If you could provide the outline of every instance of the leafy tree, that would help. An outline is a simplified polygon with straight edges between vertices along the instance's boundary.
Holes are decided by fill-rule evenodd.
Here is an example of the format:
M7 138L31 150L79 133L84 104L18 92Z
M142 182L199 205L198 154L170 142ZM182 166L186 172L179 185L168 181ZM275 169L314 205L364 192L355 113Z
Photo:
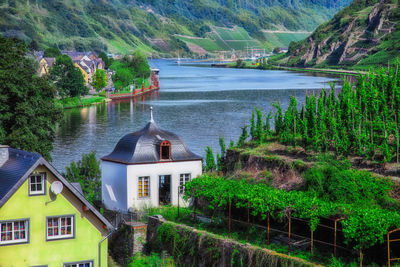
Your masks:
M104 88L107 84L107 75L105 71L101 69L96 69L96 71L93 77L93 79L92 86L97 90L95 91L99 91Z
M275 126L275 131L278 136L284 130L283 113L280 103L278 102L279 103L274 103L273 105L276 110L275 117L274 116Z
M27 58L27 48L25 44L18 40L5 38L0 36L0 139L0 143L9 145L13 147L39 153L49 160L51 159L50 152L53 147L53 142L55 135L55 127L57 122L61 116L60 110L55 106L54 101L56 91L45 77L38 77L36 73L36 66L33 60Z
M212 148L208 146L206 148L206 163L204 167L205 171L212 171L216 169L215 159L213 153Z
M226 154L226 146L223 135L222 137L221 135L219 138L219 143L221 151L221 154L217 154L217 170L219 171L223 170L224 166L224 161Z
M264 133L263 114L261 110L262 109L255 108L256 116L257 117L255 133L255 140L258 141L262 141L264 134Z
M237 59L236 62L236 63L235 67L238 68L244 68L246 66L246 62L241 59Z
M225 157L226 151L226 145L224 139L223 135L222 137L221 135L219 138L219 143L221 151L221 156L222 158Z
M105 69L108 69L110 65L110 60L105 52L100 52L99 54L99 58L101 58L105 64Z
M76 162L72 161L69 166L66 167L66 171L64 177L70 182L79 182L81 186L85 196L88 201L93 204L94 201L101 199L101 189L100 191L101 183L101 175L100 162L96 158L96 153L97 152L93 151L89 153L82 155L82 159Z
M84 95L88 93L88 89L85 85L85 81L82 74L80 70L74 66L72 59L68 55L63 55L56 58L56 61L50 71L50 78L54 83L59 92L62 97L74 97Z
M50 47L44 50L44 57L56 58L60 56L62 56L62 54L60 50L56 47Z
M252 115L252 116L250 120L250 133L252 140L256 140L257 136L255 135L257 135L256 130L255 113L253 110Z
M132 58L130 64L133 68L136 74L136 77L142 78L146 78L150 76L151 71L146 57L138 50L132 54Z
M249 136L247 130L247 126L243 126L245 127L241 127L242 131L242 132L239 138L238 142L238 146L240 146L244 145L244 144Z
M110 67L112 69L116 71L112 78L114 83L115 87L119 89L134 84L141 85L150 75L151 71L146 58L143 54L137 51L130 56L131 57L126 56L122 59L118 61L114 61Z
M271 127L270 122L272 118L272 111L270 111L266 116L266 120L264 126L264 131L266 136L269 136L271 133Z
M280 47L276 47L273 49L273 53L276 54L282 53L280 52L282 51Z

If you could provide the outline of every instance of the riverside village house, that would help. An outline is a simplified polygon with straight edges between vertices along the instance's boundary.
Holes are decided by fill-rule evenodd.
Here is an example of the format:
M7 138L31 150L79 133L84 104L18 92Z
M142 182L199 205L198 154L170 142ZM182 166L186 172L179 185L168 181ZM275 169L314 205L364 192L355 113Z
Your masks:
M0 145L0 267L16 266L81 267L107 266L108 252L108 238L114 228L84 197L80 186L71 184L64 178L40 155Z
M168 204L177 205L179 200L181 205L188 205L182 198L185 183L202 174L202 157L191 152L181 138L175 134L161 129L158 127L153 119L152 108L150 108L151 112L151 119L144 128L139 131L132 133L126 135L120 139L112 153L106 156L101 159L102 180L102 198L106 208L123 212L139 210L148 207L158 207L159 205Z

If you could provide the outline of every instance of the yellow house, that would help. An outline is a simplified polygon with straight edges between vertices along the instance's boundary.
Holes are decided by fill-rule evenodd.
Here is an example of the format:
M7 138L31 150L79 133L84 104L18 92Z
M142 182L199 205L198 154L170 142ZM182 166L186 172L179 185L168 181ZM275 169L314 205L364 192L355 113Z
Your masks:
M113 227L84 197L79 187L73 185L67 181L42 157L38 154L15 149L0 145L0 267L9 267L43 266L52 267L91 267L98 266L107 267L107 238L111 234Z
M55 61L55 58L48 58L42 57L39 62L39 66L38 73L39 77L46 75L49 73L50 69L53 65Z
M76 62L74 63L75 67L79 68L81 72L84 77L84 79L87 85L89 82L89 77L90 73L88 69L83 66L80 66L82 65L78 63L80 62Z

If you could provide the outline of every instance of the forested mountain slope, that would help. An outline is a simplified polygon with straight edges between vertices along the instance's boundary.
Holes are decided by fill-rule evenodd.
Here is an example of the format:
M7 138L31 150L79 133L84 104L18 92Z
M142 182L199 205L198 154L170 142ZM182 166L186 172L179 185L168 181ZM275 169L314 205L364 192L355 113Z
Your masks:
M124 52L139 47L151 52L159 52L166 53L177 50L188 51L185 41L174 36L204 37L208 38L207 33L212 31L211 26L228 27L238 26L242 28L262 46L269 41L261 30L266 29L272 30L311 31L328 19L336 12L348 4L351 0L250 0L195 0L191 1L181 0L113 0L109 1L83 0L0 0L0 32L6 36L16 36L30 42L33 38L41 47L57 45L60 49L94 50L104 50ZM224 47L216 47L217 50Z
M296 43L292 43L285 58L278 62L294 66L318 66L322 67L327 66L350 66L353 68L364 69L368 68L372 65L380 65L384 66L389 63L393 63L396 58L400 56L400 10L398 0L355 0L352 4L341 11L330 21L318 27L314 33L305 40Z

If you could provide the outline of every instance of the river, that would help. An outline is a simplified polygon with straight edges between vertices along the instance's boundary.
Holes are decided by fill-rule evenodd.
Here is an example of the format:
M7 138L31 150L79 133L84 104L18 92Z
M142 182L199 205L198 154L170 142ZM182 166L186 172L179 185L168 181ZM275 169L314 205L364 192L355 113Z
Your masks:
M248 123L252 110L257 106L267 113L272 107L273 102L279 101L284 109L288 106L290 96L296 96L300 103L304 101L306 93L317 92L322 88L329 89L329 83L339 79L337 76L283 71L265 71L259 70L215 68L185 64L177 65L174 61L162 60L152 60L150 65L160 69L160 91L139 98L115 101L105 104L100 104L82 108L65 110L64 118L58 127L52 153L52 164L62 173L72 160L78 161L85 152L96 151L98 159L111 152L120 138L128 133L140 130L150 119L149 107L153 105L154 113L154 119L159 127L173 132L181 136L193 152L203 155L207 145L211 146L215 153L219 151L218 137L223 135L227 144L232 140L237 141L241 131L240 127Z

